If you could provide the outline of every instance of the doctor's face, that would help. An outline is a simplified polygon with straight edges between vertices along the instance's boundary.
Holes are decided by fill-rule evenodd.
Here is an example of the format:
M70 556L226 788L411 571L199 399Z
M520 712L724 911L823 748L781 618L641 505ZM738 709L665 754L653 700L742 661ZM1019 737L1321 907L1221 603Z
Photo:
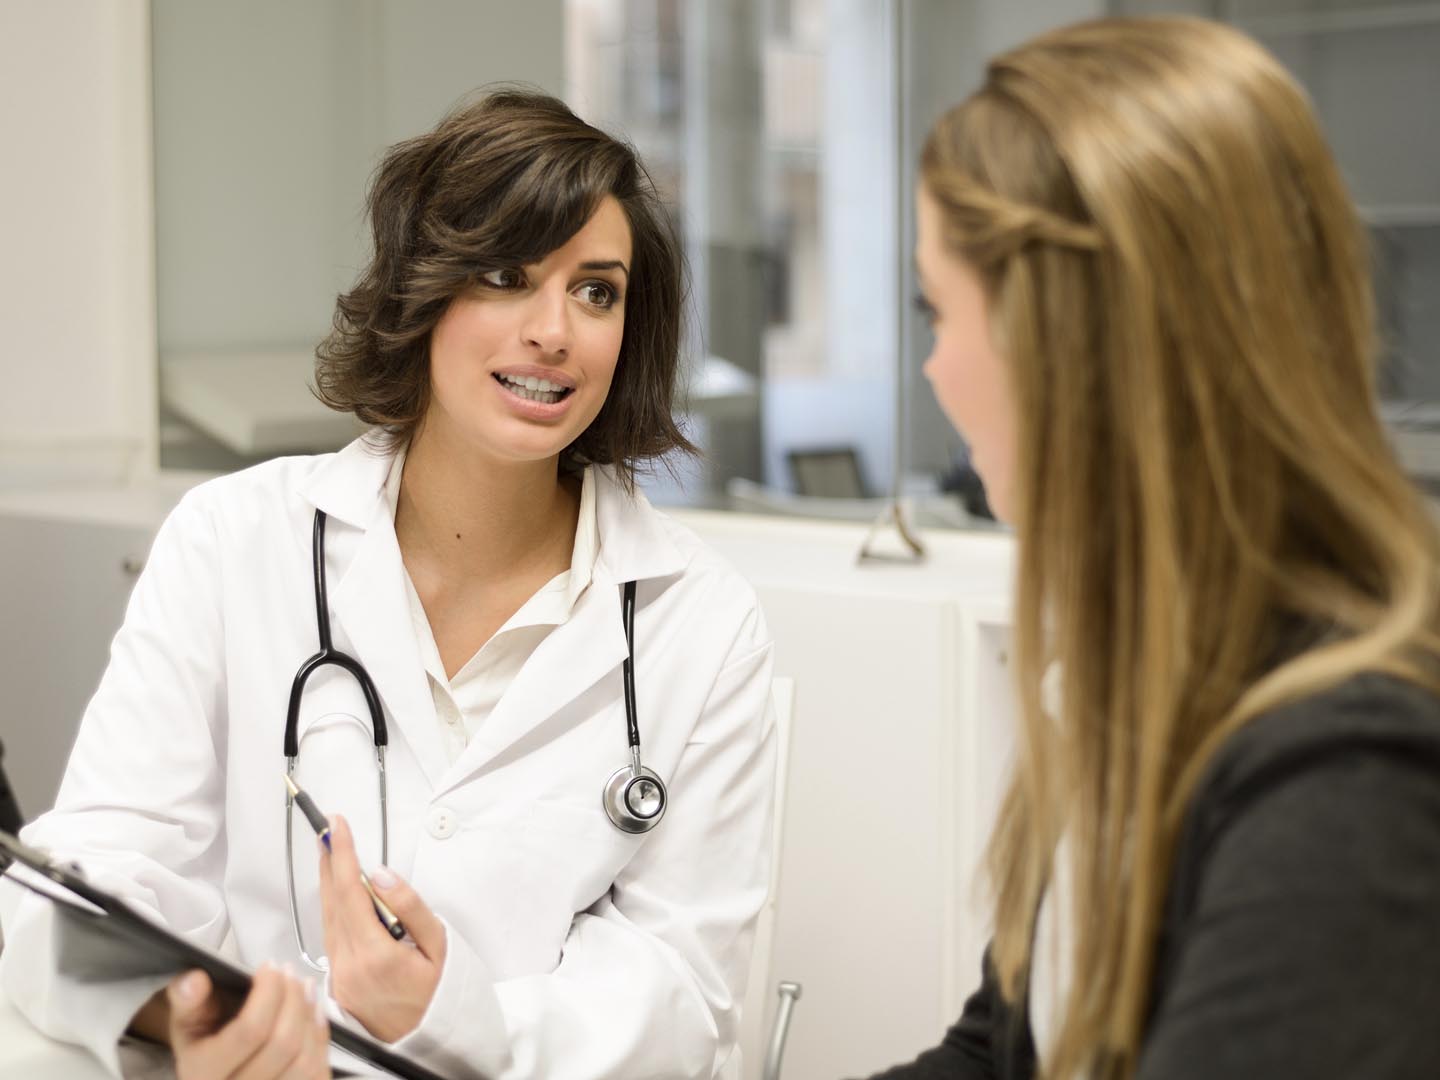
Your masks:
M1011 520L1016 442L1016 420L1008 368L993 344L988 301L977 272L943 246L941 209L922 184L918 191L916 264L921 289L928 307L934 338L933 348L922 369L943 412L967 442L973 465L985 485L987 500L1000 519Z
M517 464L554 458L590 425L606 401L618 359L624 330L625 297L632 254L631 230L623 209L613 197L606 197L586 224L566 244L535 263L489 272L474 289L456 297L433 329L430 342L431 396L424 427L443 430L446 438L472 446L488 457Z

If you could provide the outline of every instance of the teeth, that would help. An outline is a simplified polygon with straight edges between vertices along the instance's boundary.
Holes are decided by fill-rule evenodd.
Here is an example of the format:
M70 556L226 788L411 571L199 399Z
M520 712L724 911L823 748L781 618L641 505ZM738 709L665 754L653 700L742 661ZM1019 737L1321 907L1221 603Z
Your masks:
M520 376L500 375L501 380L513 387L548 393L562 392L567 388L560 383L553 383L546 379L532 376Z
M517 396L540 403L553 404L561 400L567 387L538 377L501 375L499 379L505 387Z

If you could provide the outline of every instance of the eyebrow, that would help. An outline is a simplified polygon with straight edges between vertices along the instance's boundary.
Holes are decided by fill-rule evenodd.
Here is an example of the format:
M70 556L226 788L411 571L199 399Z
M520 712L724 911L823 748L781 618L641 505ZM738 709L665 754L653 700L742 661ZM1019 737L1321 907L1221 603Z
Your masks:
M608 261L591 261L580 264L580 269L589 271L619 269L625 274L628 281L629 271L623 261L617 260L610 260Z

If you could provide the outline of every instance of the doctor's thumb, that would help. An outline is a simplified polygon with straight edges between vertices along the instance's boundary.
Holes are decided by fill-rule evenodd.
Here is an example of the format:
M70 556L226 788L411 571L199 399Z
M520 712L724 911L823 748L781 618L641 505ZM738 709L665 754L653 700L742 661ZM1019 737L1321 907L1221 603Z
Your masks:
M217 1026L218 1016L217 1005L209 977L202 971L193 970L174 979L167 985L167 998L170 1009L170 1029L172 1042L180 1045L211 1034Z

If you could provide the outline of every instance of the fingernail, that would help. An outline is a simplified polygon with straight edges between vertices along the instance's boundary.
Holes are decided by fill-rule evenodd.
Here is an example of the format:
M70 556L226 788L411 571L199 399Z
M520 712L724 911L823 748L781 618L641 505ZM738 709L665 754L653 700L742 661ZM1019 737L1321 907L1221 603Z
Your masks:
M313 1005L317 1003L317 993L314 979L307 977L303 983L303 988L306 1000Z
M372 883L379 888L388 890L398 885L398 878L389 867L381 865L370 875Z
M348 832L348 824L343 816L339 814L335 814L329 819L333 830L337 831L342 830Z
M296 978L296 972L293 966L289 961L284 961L279 968L287 980Z
M181 978L175 985L176 993L182 1003L192 1004L198 1001L202 993L202 985L203 977L197 972L190 972Z

